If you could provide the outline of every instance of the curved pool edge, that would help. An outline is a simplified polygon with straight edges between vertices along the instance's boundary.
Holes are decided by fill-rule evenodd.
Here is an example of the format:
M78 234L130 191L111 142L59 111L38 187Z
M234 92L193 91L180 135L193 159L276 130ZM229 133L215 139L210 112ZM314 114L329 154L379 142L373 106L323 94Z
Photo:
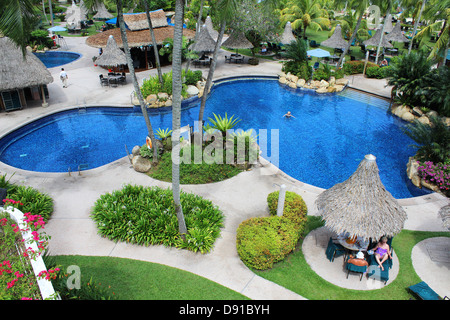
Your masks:
M80 106L76 107L72 106L62 107L29 120L22 124L18 125L4 133L0 133L0 139L18 129L28 124L50 115L57 113L75 109L94 107L140 108L132 104L126 105L119 105L109 104L106 106L103 104L91 104L88 106ZM213 86L235 80L249 80L253 79L257 80L261 78L275 80L279 79L277 75L263 74L235 74L237 75L219 77L213 80ZM311 185L296 179L287 174L280 169L264 159L267 162L277 171L282 178L296 186L306 190L315 194L321 194L325 189ZM414 197L397 199L401 205L408 205L420 203L428 203L428 199L432 202L439 200L444 196L433 191L432 193ZM68 175L68 172L42 172L30 171L13 167L0 161L0 174L2 171L2 165L14 172L20 172L26 176L32 175L40 177L46 177L49 175L56 177ZM124 161L129 162L127 155L110 163L94 168L80 171L83 173L92 173L96 174L107 170L112 166L116 166ZM165 112L171 110L171 107L154 108L149 108L146 110L158 112ZM193 99L199 102L200 98L194 96L185 100ZM74 170L74 174L78 175L78 170ZM303 88L292 89L299 90Z
M55 66L51 67L45 67L50 70L51 70L55 68L60 68L61 66L65 66L76 62L83 58L83 54L79 52L71 51L66 51L60 50L56 49L58 50L49 50L43 53L51 52L49 53L56 53L54 52L61 53L68 53L78 55L78 58L75 59L69 62Z

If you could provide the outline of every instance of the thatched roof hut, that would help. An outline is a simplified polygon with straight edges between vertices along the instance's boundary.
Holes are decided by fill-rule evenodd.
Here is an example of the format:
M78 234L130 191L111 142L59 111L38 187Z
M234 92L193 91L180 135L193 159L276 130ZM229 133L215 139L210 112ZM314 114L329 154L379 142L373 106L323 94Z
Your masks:
M219 33L213 28L212 20L211 20L210 16L207 16L206 21L205 19L205 24L207 29L209 33L215 42L218 38Z
M216 42L211 36L205 24L200 29L196 43L194 45L193 50L197 52L213 52L215 48Z
M0 60L0 91L5 91L43 85L53 82L53 77L40 59L33 54L27 51L24 60L21 49L12 41L6 37L0 37L0 56L2 57Z
M381 28L378 28L376 31L375 35L369 39L364 41L363 44L367 46L374 46L378 47L381 38L382 32ZM381 47L390 48L394 47L393 46L386 38L386 36L384 35L382 40Z
M104 4L103 1L97 1L96 6L97 13L93 16L93 19L98 20L106 20L110 19L114 17L111 13L109 13Z
M114 67L127 64L125 53L118 46L112 35L110 35L108 39L106 47L101 55L96 59L95 63L100 66L110 67Z
M128 14L123 14L124 21L128 29L132 31L136 31L148 29L148 23L146 13ZM153 28L167 27L168 25L166 16L165 12L161 9L155 11L149 12L149 13Z
M343 39L342 34L342 29L339 23L335 28L333 35L328 39L322 42L321 45L331 48L344 48L348 45L347 41Z
M395 26L391 32L385 36L385 37L387 41L398 42L407 42L410 40L404 36L401 30L401 23L399 22L397 22Z
M292 31L291 22L288 21L285 26L283 34L281 35L280 42L283 44L289 44L293 41L296 41L296 39Z
M376 162L376 158L372 155L366 155L350 178L343 182L336 185L320 194L316 200L316 204L319 211L319 215L325 220L325 226L336 233L339 234L347 232L351 234L366 238L377 239L384 235L389 236L393 236L401 231L407 218L406 213L396 200L385 188L380 179Z
M222 44L222 46L232 49L246 49L253 48L253 44L246 38L243 32L238 31L234 31Z
M73 2L71 7L68 8L66 12L66 18L67 26L70 28L80 28L81 26L81 21L87 20L87 10L84 4L83 0L81 0L79 6L78 6Z
M384 20L384 24L385 24L384 28L384 32L390 33L393 29L392 20L392 15L390 14L388 14Z
M92 47L99 48L105 48L110 35L113 36L119 48L123 48L122 40L120 30L119 28L115 28L94 35L87 38L86 44ZM147 24L147 29L143 30L135 31L128 30L126 31L128 43L131 48L135 47L148 46L153 45L152 39ZM155 37L158 45L161 45L165 39L169 38L173 38L174 30L174 26L165 26L167 27L154 28ZM189 39L193 39L195 35L195 31L187 29L183 29L183 35Z

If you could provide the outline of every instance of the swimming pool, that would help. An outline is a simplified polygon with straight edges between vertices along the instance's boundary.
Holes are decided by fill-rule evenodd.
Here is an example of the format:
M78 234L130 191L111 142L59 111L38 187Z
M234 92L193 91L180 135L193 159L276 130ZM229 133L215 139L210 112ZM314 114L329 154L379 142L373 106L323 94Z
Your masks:
M44 64L47 68L50 68L67 64L77 60L81 57L81 54L73 52L57 51L48 51L44 53L34 53Z
M404 122L387 112L388 102L359 93L319 95L309 90L292 90L280 85L276 80L244 80L224 82L216 86L207 102L204 119L216 114L236 115L240 120L237 127L246 130L252 128L257 132L264 128L270 133L272 129L279 131L279 168L292 177L306 183L323 188L328 188L347 179L355 170L366 154L372 154L376 156L382 182L395 198L408 198L426 193L413 186L406 177L406 162L416 152L410 145L414 142L400 130ZM146 127L139 108L96 107L75 109L57 113L35 121L7 135L0 140L0 161L21 169L43 172L67 172L69 167L75 171L95 168L126 156L125 144L130 151L133 146L145 144ZM170 109L150 111L151 122L154 129L171 128L172 118ZM183 106L181 125L191 124L198 120L199 102L196 100ZM288 110L296 117L289 120L282 117ZM269 142L268 156L271 151Z

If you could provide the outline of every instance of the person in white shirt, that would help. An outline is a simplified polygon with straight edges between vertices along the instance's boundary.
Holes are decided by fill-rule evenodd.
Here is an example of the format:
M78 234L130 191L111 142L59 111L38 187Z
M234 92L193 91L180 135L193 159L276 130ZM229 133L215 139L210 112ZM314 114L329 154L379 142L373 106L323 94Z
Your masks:
M65 68L61 68L60 77L61 80L63 85L63 88L67 88L67 82L68 76L64 69Z

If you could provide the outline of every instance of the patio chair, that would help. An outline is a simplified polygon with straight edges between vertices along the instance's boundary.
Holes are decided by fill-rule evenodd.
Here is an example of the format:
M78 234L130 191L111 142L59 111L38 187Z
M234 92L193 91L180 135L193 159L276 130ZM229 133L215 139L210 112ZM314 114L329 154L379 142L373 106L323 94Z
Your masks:
M99 75L101 85L104 86L108 86L109 84L108 79L103 77L103 75Z
M317 70L319 68L320 64L319 62L315 62L314 67L313 65L314 70Z
M361 259L349 258L346 263L347 274L347 278L348 280L349 273L352 272L360 273L361 274L360 279L361 282L363 276L367 271L368 266L368 262L363 259Z
M341 245L333 242L333 240L330 236L326 251L326 255L329 261L332 262L333 262L335 257L341 256L346 254L346 249Z
M423 281L409 287L408 288L408 289L421 299L424 300L449 300L449 297L445 296L442 298L433 290L432 290L426 282Z
M311 40L310 42L310 46L314 48L319 47L319 45L315 40Z
M225 63L231 63L231 57L225 56Z
M367 273L369 278L372 277L379 280L384 282L385 285L389 279L389 270L392 265L389 258L382 264L384 270L380 269L378 264L376 260L374 255L370 255L369 258L369 267Z
M121 77L119 79L120 84L122 84L126 83L126 77L125 72L122 72Z

